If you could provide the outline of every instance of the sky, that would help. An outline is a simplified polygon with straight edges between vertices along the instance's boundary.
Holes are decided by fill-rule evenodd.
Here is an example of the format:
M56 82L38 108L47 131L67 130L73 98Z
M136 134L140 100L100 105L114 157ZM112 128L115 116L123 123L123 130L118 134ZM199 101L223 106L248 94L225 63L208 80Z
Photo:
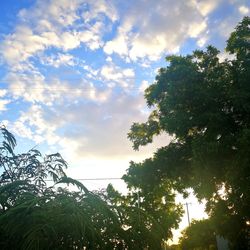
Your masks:
M68 175L74 178L100 178L121 177L129 166L129 161L140 161L152 155L156 148L168 144L171 138L167 135L162 135L155 139L152 145L144 147L139 151L133 151L132 144L126 137L133 122L145 122L149 113L143 94L146 87L153 83L159 67L166 67L165 57L172 54L185 55L196 49L204 49L209 43L220 49L222 59L227 56L224 49L229 34L243 17L250 14L250 0L126 0L0 0L0 121L16 136L20 152L34 147L45 154L60 152L69 164ZM103 187L111 181L85 181L86 186L92 189ZM120 180L111 182L122 191L126 187Z

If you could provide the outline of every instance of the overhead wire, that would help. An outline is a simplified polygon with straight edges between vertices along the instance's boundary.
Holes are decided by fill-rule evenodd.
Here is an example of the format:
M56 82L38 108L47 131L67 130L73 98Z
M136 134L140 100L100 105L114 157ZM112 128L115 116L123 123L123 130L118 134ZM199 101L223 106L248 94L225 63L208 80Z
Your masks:
M82 88L78 87L76 88L72 87L60 88L43 88L31 87L23 88L19 87L11 88L4 88L0 87L0 90L4 90L8 91L15 90L24 90L28 89L35 90L43 90L56 91L60 90L62 91L66 90L75 91L80 91L78 90L85 91L90 91L97 90L101 91L119 89L119 88L123 90L129 90L140 91L143 89L139 87L128 87L116 86L114 87L108 87L104 89L105 88L99 88L94 87L92 88Z
M98 181L113 180L124 180L120 177L109 177L105 178L74 178L75 180L80 181ZM55 180L49 179L44 180L47 181L53 181Z

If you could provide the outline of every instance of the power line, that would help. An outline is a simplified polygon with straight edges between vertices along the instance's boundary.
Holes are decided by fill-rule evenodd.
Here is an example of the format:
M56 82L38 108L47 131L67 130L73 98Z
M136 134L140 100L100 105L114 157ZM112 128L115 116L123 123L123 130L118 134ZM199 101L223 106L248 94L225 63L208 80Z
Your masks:
M47 87L41 88L31 87L27 86L27 88L23 87L25 88L18 87L12 88L4 88L0 87L0 90L4 90L8 91L15 90L28 90L26 89L35 90L40 90L57 91L69 91L67 90L74 91L93 91L97 90L102 91L110 90L119 89L119 88L123 90L142 90L142 88L138 87L124 87L120 86L110 87L104 89L100 88L82 88L78 87L76 88L72 87L62 88L45 88Z
M122 180L122 178L118 177L112 177L108 178L90 178L76 179L82 181L86 181L91 180L89 181L94 180L101 180L99 181L104 180Z
M75 179L74 177L74 180L81 181L98 181L113 180L124 180L120 177L109 177L105 178L83 178ZM55 180L49 179L44 180L47 181L52 181L52 182Z
M125 181L121 178L123 177L102 177L98 178L73 178L74 180L81 181L98 181L113 180L120 180ZM194 204L194 202L190 203L192 202L184 202L186 203L179 202L167 201L166 203L174 204L178 203L184 206L184 204L187 208L189 204L190 205ZM51 179L47 179L44 181L50 181L54 182L55 181ZM201 203L196 203L199 204Z

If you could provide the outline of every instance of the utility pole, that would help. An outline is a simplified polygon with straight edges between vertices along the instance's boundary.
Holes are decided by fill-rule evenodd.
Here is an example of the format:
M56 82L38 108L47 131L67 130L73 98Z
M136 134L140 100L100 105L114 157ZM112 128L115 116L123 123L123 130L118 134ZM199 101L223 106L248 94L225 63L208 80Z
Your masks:
M192 203L186 203L188 202L185 203L186 207L187 214L188 222L189 227L190 226L190 222L189 211L188 205Z

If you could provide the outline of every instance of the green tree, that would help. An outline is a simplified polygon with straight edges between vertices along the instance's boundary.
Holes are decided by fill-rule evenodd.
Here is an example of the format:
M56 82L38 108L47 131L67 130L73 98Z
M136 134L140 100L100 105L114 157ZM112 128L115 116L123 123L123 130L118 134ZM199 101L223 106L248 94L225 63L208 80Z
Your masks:
M124 239L125 232L118 216L113 207L100 197L99 195L89 191L84 185L77 181L66 176L64 169L68 166L59 154L54 154L43 157L39 151L35 150L31 150L26 153L18 154L13 153L16 145L16 141L13 135L5 128L1 127L0 129L3 141L0 150L0 159L2 170L0 178L0 249L77 249L113 249L121 245L123 250L125 246ZM69 191L64 184L68 184L76 185L80 191L75 192ZM48 182L47 178L52 178L54 182Z
M145 189L131 190L127 195L123 195L118 192L110 185L109 185L106 191L106 195L105 200L114 205L123 223L123 228L127 231L126 242L128 249L143 249L158 250L162 249L163 241L172 237L171 228L178 228L178 223L180 220L180 216L182 212L182 208L172 203L170 205L161 200L161 198L166 197L166 194L159 194L165 190L158 190L157 195L147 193L147 195L144 195Z
M186 193L187 188L192 188L199 199L207 199L207 210L215 224L217 233L229 239L234 250L240 245L244 247L244 236L246 228L246 221L250 220L250 106L250 17L245 17L238 25L228 40L226 50L233 56L232 60L219 61L219 50L209 45L206 51L198 50L187 56L170 56L166 58L169 64L168 66L159 70L155 83L148 87L145 92L145 96L148 106L154 109L145 123L139 124L134 122L128 135L133 144L134 149L152 142L155 135L165 132L171 135L173 139L170 144L157 150L152 158L148 159L141 163L132 163L125 177L129 183L136 183L138 187L137 177L152 190L159 184L170 183L173 189Z
M217 249L216 246L216 241L215 232L210 220L206 219L207 220L193 220L189 227L188 227L182 231L182 236L180 239L180 243L181 249L186 250L204 250Z
M15 154L16 139L6 128L1 127L2 143L0 149L0 158L2 170L0 177L0 249L6 250L23 249L27 250L32 249L42 250L57 249L139 249L161 249L161 239L170 233L170 228L177 223L175 218L167 219L169 214L175 215L178 219L178 212L169 208L165 212L145 209L145 201L138 202L137 193L133 192L125 196L116 191L110 184L106 190L91 192L81 183L67 176L63 170L68 166L59 154L54 154L43 157L39 151L33 150L20 154ZM70 191L66 185L75 185L79 191Z

